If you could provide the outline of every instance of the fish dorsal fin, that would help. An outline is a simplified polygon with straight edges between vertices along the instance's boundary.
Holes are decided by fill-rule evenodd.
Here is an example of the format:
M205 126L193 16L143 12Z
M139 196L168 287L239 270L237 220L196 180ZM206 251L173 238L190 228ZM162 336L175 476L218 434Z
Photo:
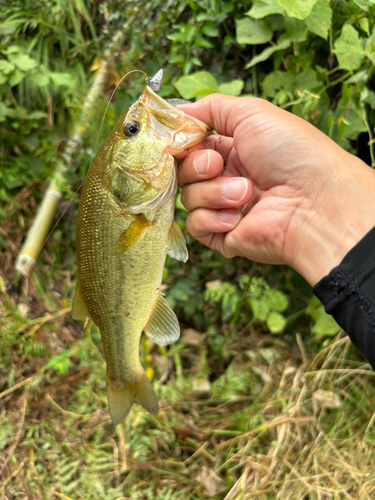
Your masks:
M83 298L81 288L79 277L77 280L75 293L73 301L72 310L72 315L73 319L80 320L86 320L86 318L90 316L89 312Z
M171 344L176 341L177 341L180 335L180 329L177 317L170 307L165 299L160 293L156 301L154 309L147 325L144 330L150 340L151 340L157 344L162 346Z
M152 223L146 220L144 216L140 215L126 230L123 234L119 239L115 247L115 253L123 253L127 251L131 247L140 241L145 235L151 227Z
M188 252L185 239L182 232L178 226L175 221L174 221L170 229L168 237L168 243L167 252L169 256L177 260L184 262L188 261Z

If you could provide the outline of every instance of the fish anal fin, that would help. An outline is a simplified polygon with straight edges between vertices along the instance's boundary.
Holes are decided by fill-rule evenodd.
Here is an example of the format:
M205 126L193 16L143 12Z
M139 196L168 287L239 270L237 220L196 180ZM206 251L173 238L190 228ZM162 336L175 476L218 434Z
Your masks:
M140 215L126 230L119 239L115 247L115 253L123 253L127 251L131 247L139 242L145 235L151 227L152 223L146 220L144 216Z
M151 340L157 344L163 346L171 344L177 341L180 335L180 328L177 317L170 307L165 298L159 293L155 306L151 316L144 330L150 340Z
M128 383L118 386L119 384L107 377L107 390L109 410L113 425L117 425L124 421L129 413L132 406L135 402L139 404L152 415L156 415L159 410L159 405L158 400L151 383L142 367L142 371L138 377Z
M73 319L80 320L86 320L90 315L86 305L83 298L80 282L79 277L77 280L75 293L72 306L72 315Z
M176 223L177 222L173 222L169 232L168 239L168 243L167 252L169 256L177 260L184 262L188 261L188 252L185 239L182 232Z

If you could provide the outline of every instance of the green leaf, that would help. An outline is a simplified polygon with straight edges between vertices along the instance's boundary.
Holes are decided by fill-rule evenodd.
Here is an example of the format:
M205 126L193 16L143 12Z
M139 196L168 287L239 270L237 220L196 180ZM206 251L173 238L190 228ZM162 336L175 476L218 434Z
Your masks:
M35 85L39 87L43 87L49 84L50 82L50 78L44 75L37 73L39 74L34 74L29 77L29 78Z
M355 4L359 7L364 11L366 11L368 10L370 5L374 5L374 0L353 0Z
M17 113L15 109L7 107L6 105L1 102L0 103L0 116L4 116L13 117L17 116Z
M191 99L191 98L210 94L218 91L218 87L217 83L215 79L209 72L201 71L188 76L184 76L180 78L176 81L175 86L180 94L184 99Z
M293 90L293 76L289 73L280 71L276 71L268 74L265 78L262 83L262 87L264 94L268 97L274 97L279 89L283 89L288 90L292 92Z
M284 8L288 16L302 20L306 19L310 15L311 11L317 0L277 0L278 4Z
M375 109L375 92L374 92L366 87L361 91L360 99L361 103L368 103L373 110Z
M15 64L16 67L22 71L26 72L37 67L38 65L37 61L31 58L26 54L19 52L15 52L17 53L12 53L8 55L8 59Z
M232 12L235 8L235 4L236 3L228 1L230 2L225 2L223 3L221 8L223 13L228 14Z
M40 177L43 173L45 169L45 165L41 159L37 157L31 157L28 157L29 168L28 171L30 175L34 178L36 178Z
M183 66L183 71L184 75L188 75L189 74L192 67L192 65L191 61L186 61L185 63L184 61L182 68Z
M280 6L277 0L256 0L252 7L246 14L248 16L256 19L260 19L273 14L285 14L284 8Z
M45 118L48 116L47 113L44 112L39 110L37 110L28 114L27 117L29 119L38 119Z
M5 73L0 73L0 85L4 84L8 79L8 75L3 74ZM5 120L0 120L3 121Z
M279 312L284 312L288 307L288 298L285 294L278 290L273 290L271 289L266 292L266 298L270 309Z
M188 25L184 25L184 36L185 42L191 42L193 39L197 31L196 27L192 24L186 24Z
M6 48L6 49L1 51L2 53L7 55L10 54L14 54L21 51L20 47L19 47L15 45L12 45Z
M168 39L174 42L178 42L182 44L186 43L185 42L184 38L181 33L179 33L175 32L177 33L172 33L168 35L167 36Z
M332 316L327 314L324 310L323 306L318 309L318 313L316 321L314 325L311 329L311 331L315 336L320 337L331 337L335 336L339 332L341 328L335 321Z
M338 128L337 143L340 144L346 132L350 125L347 121L344 116L341 116L338 120Z
M245 69L251 68L252 67L260 62L266 61L272 54L280 50L284 50L288 48L291 44L290 40L289 40L285 38L284 40L278 41L276 45L269 47L265 49L259 54L253 57L250 62L246 64Z
M218 37L219 35L219 31L218 29L213 22L206 22L202 28L201 31L203 34L209 37Z
M190 60L192 64L193 64L200 67L201 65L202 67L202 63L200 59L196 57L192 57Z
M212 43L203 37L201 36L197 36L194 40L194 46L206 48L213 48L214 46Z
M305 21L302 21L292 17L284 16L283 21L284 26L285 30L285 37L292 42L298 43L306 40L307 36L307 30Z
M50 77L53 83L57 86L66 86L70 88L74 88L76 83L74 76L68 73L60 73L56 72L50 74Z
M227 83L220 84L218 87L218 92L219 92L226 95L235 96L239 96L241 93L244 86L244 81L242 80L237 79Z
M363 31L367 34L369 34L369 22L368 18L362 18L358 21L358 25L362 31Z
M267 317L266 322L267 327L271 333L281 333L284 329L286 325L286 318L281 314L279 312L271 311Z
M10 35L14 33L17 29L17 26L13 24L8 24L4 23L0 25L0 35L4 36L5 35Z
M315 71L311 69L308 69L295 76L293 82L293 88L296 90L302 90L300 91L306 90L311 92L315 92L322 88L323 84L319 79L318 81L317 75Z
M21 71L17 70L15 70L10 77L8 82L11 87L13 87L17 85L24 79L25 75L25 73Z
M270 41L273 35L270 23L266 20L257 20L246 18L240 20L236 20L236 31L237 35L236 38L238 43L248 44L253 45L266 43Z
M248 302L250 304L254 317L258 320L262 322L264 322L265 321L270 310L269 307L267 300L263 297L259 299L249 299Z
M332 10L326 0L318 0L314 6L310 14L306 20L306 24L309 31L321 37L326 40L328 36L328 32L331 24L332 16Z
M347 125L340 138L344 137L345 139L354 140L357 138L360 133L368 131L363 120L363 114L361 109L353 104L351 100L349 104L345 109L340 103L334 114L337 120L338 125L340 125L340 119L344 119L345 125ZM337 143L339 136L336 141Z
M336 54L340 68L347 70L356 70L361 64L365 53L362 46L362 42L357 31L350 24L344 24L340 37L336 41L334 47L334 53Z
M178 54L171 56L168 58L168 62L171 64L179 63L183 63L184 61L184 56L181 54Z
M15 69L15 65L10 62L6 60L2 59L1 61L0 59L0 72L1 72L8 75L9 74Z
M367 38L365 49L365 53L366 57L368 57L375 66L375 30L368 39Z

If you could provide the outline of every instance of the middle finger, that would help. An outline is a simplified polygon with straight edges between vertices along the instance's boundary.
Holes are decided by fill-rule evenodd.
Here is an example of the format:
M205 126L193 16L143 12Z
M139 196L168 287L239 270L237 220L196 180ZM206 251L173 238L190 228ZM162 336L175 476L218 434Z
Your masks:
M242 177L219 177L206 181L197 182L192 184L185 185L182 191L181 197L181 201L187 210L191 211L197 208L204 208L217 209L241 207L250 201L253 193L253 189L250 180Z
M179 166L179 174L178 176L179 184L183 189L184 185L211 179L212 179L222 174L224 167L224 161L222 156L218 152L208 149L206 150L200 150L192 152Z

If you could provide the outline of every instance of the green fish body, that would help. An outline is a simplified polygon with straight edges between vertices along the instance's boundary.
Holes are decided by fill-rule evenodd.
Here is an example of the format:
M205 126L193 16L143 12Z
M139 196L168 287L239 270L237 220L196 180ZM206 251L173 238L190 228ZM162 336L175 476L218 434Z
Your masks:
M139 359L139 346L142 330L158 345L167 345L179 339L180 330L177 318L160 291L166 254L185 262L188 256L184 238L174 219L177 178L176 163L173 156L201 141L211 131L206 125L176 109L147 87L138 101L124 114L90 166L83 188L77 221L76 237L78 272L76 292L73 304L73 318L79 319L91 318L100 330L107 363L107 390L110 413L114 426L124 420L135 402L140 404L152 414L157 414L159 407L156 395Z

